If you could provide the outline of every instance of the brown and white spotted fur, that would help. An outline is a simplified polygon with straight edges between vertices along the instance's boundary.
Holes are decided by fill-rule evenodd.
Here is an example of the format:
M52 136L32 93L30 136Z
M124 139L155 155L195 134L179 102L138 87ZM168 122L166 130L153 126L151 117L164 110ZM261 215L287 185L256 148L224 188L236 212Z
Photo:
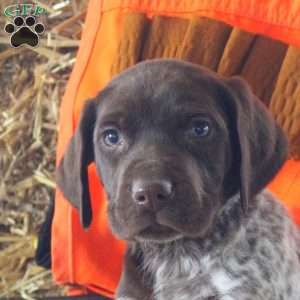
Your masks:
M154 288L154 294L153 299L158 300L255 300L300 300L300 235L299 230L290 219L285 209L274 197L271 193L265 191L256 196L255 204L250 210L247 218L242 218L238 197L233 197L224 208L209 240L198 240L182 238L163 244L147 242L142 242L135 246L133 252L141 251L144 258L143 265L143 270L148 276L153 278Z

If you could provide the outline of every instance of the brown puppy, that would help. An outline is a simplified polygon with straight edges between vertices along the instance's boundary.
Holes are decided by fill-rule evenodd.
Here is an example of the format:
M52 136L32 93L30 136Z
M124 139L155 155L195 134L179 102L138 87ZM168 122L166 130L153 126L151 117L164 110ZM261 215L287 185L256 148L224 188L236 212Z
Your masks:
M289 220L281 206L271 200L263 201L274 196L260 192L277 172L286 158L287 148L285 137L261 103L256 99L245 82L237 78L225 79L206 69L176 60L154 60L141 63L129 69L111 81L106 88L99 93L95 100L88 101L83 111L79 125L58 170L57 182L60 188L73 205L79 209L83 226L88 227L92 218L86 166L94 160L109 200L109 220L113 231L116 236L129 242L122 279L118 291L118 299L159 299L163 300L176 299L246 299L247 294L252 299L295 299L291 293L288 298L278 298L273 294L268 298L259 298L260 294L273 289L271 285L257 288L255 280L251 281L252 271L246 268L238 277L246 276L244 280L229 280L232 276L221 261L224 251L216 251L230 246L243 229L258 232L254 239L259 239L258 223L253 228L246 225L257 212L274 214L279 219L274 223L268 219L267 224L280 227L282 216ZM252 254L244 245L239 245L241 249L234 257ZM250 235L242 237L250 246ZM168 265L167 269L161 269L163 264ZM172 268L172 274L168 274L168 269ZM203 276L206 267L207 277Z

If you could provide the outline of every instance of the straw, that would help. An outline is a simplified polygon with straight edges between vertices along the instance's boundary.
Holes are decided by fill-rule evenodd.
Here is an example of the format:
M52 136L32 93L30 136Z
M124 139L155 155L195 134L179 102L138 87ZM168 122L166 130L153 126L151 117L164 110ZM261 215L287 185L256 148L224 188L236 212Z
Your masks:
M82 27L85 18L87 1L79 0L75 1L55 0L45 3L33 1L48 10L48 15L40 18L46 29L40 40L38 48L31 48L26 46L14 49L10 46L10 36L4 30L0 30L0 86L1 90L0 107L0 299L17 297L27 299L45 298L64 294L64 289L53 282L50 271L37 266L34 261L34 257L37 244L37 236L51 199L53 200L55 187L54 173L55 167L55 153L57 137L57 126L59 106L66 84L75 61L76 53L78 49ZM18 3L21 1L0 1L0 8L1 15L6 6ZM5 23L12 21L8 18L0 17L0 29L5 27Z

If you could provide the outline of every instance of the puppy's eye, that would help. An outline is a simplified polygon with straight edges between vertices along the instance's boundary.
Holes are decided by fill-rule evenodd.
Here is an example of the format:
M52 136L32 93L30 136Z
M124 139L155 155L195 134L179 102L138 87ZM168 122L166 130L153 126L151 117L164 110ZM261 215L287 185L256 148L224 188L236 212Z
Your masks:
M108 129L103 132L103 140L106 145L111 147L116 145L120 143L120 135L118 130L116 129Z
M197 137L204 137L208 136L211 130L211 126L209 122L205 120L196 120L198 121L194 121L192 125L192 134Z

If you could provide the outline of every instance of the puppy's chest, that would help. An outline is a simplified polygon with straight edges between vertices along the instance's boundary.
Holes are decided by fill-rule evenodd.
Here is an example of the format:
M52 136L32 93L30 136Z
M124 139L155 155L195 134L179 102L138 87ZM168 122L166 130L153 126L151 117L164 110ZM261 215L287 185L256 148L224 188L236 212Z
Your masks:
M219 299L218 295L225 295L234 288L238 287L242 283L237 279L230 278L226 272L220 268L218 256L208 255L203 256L200 250L195 246L189 245L186 247L177 247L175 251L169 250L165 250L156 255L149 256L145 261L148 272L151 272L154 279L154 300L186 300Z

